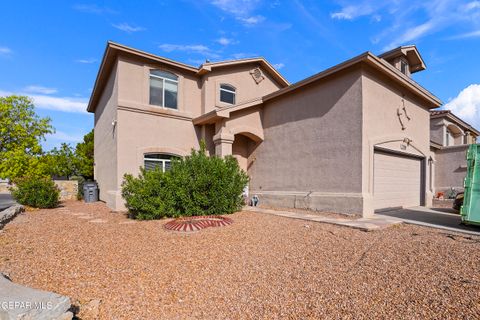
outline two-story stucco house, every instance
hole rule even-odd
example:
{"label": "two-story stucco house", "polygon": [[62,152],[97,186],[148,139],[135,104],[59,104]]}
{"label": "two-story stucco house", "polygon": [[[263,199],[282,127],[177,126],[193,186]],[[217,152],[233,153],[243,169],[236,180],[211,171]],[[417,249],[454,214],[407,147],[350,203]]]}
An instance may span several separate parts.
{"label": "two-story stucco house", "polygon": [[95,176],[100,188],[100,197],[113,209],[122,211],[121,184],[124,173],[138,174],[139,167],[160,166],[167,171],[172,157],[186,155],[204,139],[210,154],[219,156],[234,155],[250,177],[250,194],[259,195],[260,203],[280,207],[293,207],[368,215],[379,209],[405,206],[429,205],[433,196],[433,160],[430,148],[430,110],[441,105],[440,100],[411,79],[410,74],[425,70],[425,64],[415,46],[400,47],[378,56],[367,52],[291,85],[263,58],[207,63],[197,68],[114,43],[108,43],[87,110],[95,113]]}
{"label": "two-story stucco house", "polygon": [[439,110],[437,111],[432,111],[430,115],[431,145],[431,150],[434,154],[435,164],[434,162],[435,172],[434,179],[435,193],[440,192],[449,192],[452,188],[456,191],[463,191],[463,184],[467,169],[466,152],[470,144],[475,143],[480,132],[448,110]]}

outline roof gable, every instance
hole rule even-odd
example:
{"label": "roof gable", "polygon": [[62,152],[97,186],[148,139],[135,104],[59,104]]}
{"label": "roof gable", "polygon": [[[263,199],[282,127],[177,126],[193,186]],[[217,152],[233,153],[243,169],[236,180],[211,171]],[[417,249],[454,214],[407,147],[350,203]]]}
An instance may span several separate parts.
{"label": "roof gable", "polygon": [[96,79],[92,93],[87,108],[87,112],[93,112],[99,100],[106,82],[119,54],[123,54],[162,63],[174,68],[181,69],[194,75],[201,76],[211,71],[216,68],[233,66],[250,63],[256,63],[262,66],[264,71],[268,73],[274,79],[279,83],[281,87],[285,87],[289,86],[289,82],[265,59],[262,57],[243,59],[223,61],[211,63],[203,63],[199,68],[186,64],[182,63],[136,49],[116,43],[108,41]]}
{"label": "roof gable", "polygon": [[409,45],[405,46],[401,46],[381,54],[377,56],[390,62],[391,61],[399,57],[405,57],[407,60],[409,65],[410,73],[413,73],[427,69],[424,61],[415,45]]}

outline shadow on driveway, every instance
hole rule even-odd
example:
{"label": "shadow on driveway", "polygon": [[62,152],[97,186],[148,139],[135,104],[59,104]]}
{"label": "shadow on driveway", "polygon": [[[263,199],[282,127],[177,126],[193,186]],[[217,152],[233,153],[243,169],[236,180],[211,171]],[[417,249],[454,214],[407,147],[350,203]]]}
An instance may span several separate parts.
{"label": "shadow on driveway", "polygon": [[448,208],[433,208],[415,207],[413,208],[401,209],[383,212],[376,214],[399,218],[408,223],[409,222],[416,224],[447,229],[452,231],[465,232],[472,234],[480,235],[480,226],[474,226],[461,224],[461,217],[455,210]]}

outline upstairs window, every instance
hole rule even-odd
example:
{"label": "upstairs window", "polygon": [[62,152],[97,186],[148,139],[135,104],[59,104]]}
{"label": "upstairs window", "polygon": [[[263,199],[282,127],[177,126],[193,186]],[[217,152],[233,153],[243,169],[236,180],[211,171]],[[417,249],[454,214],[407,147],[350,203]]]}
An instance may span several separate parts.
{"label": "upstairs window", "polygon": [[402,60],[400,62],[400,70],[403,74],[408,75],[408,66],[407,62],[406,62]]}
{"label": "upstairs window", "polygon": [[159,70],[152,70],[150,73],[150,99],[149,101],[151,105],[155,105],[167,108],[176,109],[178,108],[177,104],[178,88],[178,77],[174,74],[167,72]]}
{"label": "upstairs window", "polygon": [[451,146],[455,143],[452,142],[454,141],[453,136],[449,129],[446,130],[445,141],[445,146]]}
{"label": "upstairs window", "polygon": [[226,103],[231,104],[235,104],[235,101],[236,89],[232,86],[225,84],[221,84],[220,87],[220,101]]}
{"label": "upstairs window", "polygon": [[175,156],[167,154],[156,153],[152,153],[150,154],[145,154],[144,157],[144,167],[147,171],[149,170],[153,170],[156,168],[158,168],[164,172],[168,171],[170,168],[172,159],[176,158]]}

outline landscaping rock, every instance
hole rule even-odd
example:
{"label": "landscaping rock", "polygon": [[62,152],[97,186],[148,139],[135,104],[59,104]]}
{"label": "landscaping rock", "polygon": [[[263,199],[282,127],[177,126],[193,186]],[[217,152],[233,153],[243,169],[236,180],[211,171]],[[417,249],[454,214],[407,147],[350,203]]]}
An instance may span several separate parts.
{"label": "landscaping rock", "polygon": [[38,290],[13,283],[0,272],[0,320],[15,320],[19,319],[26,320],[72,320],[73,315],[69,310],[71,306],[70,298],[50,292]]}
{"label": "landscaping rock", "polygon": [[99,299],[94,299],[85,304],[80,306],[80,312],[78,316],[82,319],[90,319],[94,320],[99,319],[99,315],[100,309],[101,300]]}
{"label": "landscaping rock", "polygon": [[2,229],[4,225],[14,218],[16,215],[24,211],[25,210],[23,206],[21,205],[14,205],[2,211],[0,211],[0,229]]}

